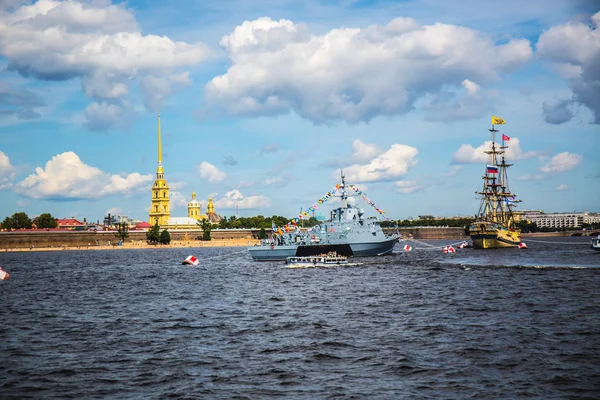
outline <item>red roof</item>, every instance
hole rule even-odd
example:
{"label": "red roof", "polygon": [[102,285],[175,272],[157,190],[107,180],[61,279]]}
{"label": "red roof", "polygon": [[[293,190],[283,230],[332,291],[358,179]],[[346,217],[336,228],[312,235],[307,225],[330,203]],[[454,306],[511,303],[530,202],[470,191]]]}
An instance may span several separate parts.
{"label": "red roof", "polygon": [[150,223],[143,221],[145,222],[141,222],[135,225],[136,228],[141,229],[153,227],[152,226]]}
{"label": "red roof", "polygon": [[74,218],[69,218],[71,219],[58,219],[56,220],[59,227],[68,226],[85,226],[85,224],[79,221]]}

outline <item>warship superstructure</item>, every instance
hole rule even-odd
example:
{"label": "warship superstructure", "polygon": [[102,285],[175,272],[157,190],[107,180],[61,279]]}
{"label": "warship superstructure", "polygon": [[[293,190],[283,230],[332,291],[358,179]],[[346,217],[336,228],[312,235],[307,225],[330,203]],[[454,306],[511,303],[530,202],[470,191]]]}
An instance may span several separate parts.
{"label": "warship superstructure", "polygon": [[340,255],[358,257],[386,255],[391,253],[398,239],[398,234],[386,235],[381,228],[379,219],[375,217],[365,217],[364,209],[357,206],[355,198],[360,196],[360,191],[346,184],[344,176],[342,172],[341,183],[336,186],[341,202],[340,206],[331,211],[330,219],[305,231],[297,227],[292,231],[274,235],[270,240],[264,240],[259,244],[247,248],[255,261],[285,261],[288,257],[317,255],[330,252],[335,252]]}

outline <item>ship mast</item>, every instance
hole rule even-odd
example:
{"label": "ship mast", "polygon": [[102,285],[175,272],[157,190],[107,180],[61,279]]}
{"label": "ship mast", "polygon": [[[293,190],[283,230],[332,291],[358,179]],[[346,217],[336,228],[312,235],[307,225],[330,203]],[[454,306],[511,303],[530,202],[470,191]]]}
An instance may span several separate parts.
{"label": "ship mast", "polygon": [[484,152],[492,157],[489,166],[497,168],[497,173],[489,171],[486,166],[486,174],[482,177],[484,181],[484,186],[482,192],[476,192],[482,196],[482,202],[478,214],[479,218],[508,227],[513,227],[515,224],[511,208],[509,202],[515,196],[510,191],[508,187],[507,170],[512,164],[507,164],[505,160],[505,150],[508,146],[504,146],[504,139],[500,146],[496,146],[495,137],[497,131],[492,123],[491,134],[491,145],[489,150]]}

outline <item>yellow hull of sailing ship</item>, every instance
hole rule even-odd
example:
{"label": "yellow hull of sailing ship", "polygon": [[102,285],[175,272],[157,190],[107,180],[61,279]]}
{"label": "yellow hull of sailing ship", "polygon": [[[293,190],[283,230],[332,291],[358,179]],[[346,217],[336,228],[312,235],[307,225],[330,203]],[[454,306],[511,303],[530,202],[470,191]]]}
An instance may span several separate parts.
{"label": "yellow hull of sailing ship", "polygon": [[485,230],[471,231],[470,234],[474,249],[475,248],[484,249],[518,247],[521,240],[520,232],[503,229],[493,229],[491,230]]}

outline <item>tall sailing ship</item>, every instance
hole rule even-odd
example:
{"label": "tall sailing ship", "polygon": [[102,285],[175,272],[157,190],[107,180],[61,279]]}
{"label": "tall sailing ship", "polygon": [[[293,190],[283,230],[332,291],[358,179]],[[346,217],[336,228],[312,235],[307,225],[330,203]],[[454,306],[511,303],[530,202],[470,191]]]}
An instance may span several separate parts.
{"label": "tall sailing ship", "polygon": [[475,219],[469,227],[469,234],[473,243],[473,247],[483,249],[513,247],[518,247],[521,241],[521,233],[516,224],[512,209],[520,201],[516,199],[516,195],[510,191],[507,175],[507,169],[513,164],[507,164],[505,160],[505,151],[509,146],[504,144],[511,138],[502,133],[500,146],[495,141],[497,131],[494,125],[506,124],[502,118],[492,116],[491,141],[490,149],[485,152],[490,156],[490,163],[486,165],[486,172],[483,176],[483,190],[475,193],[480,195],[481,200],[480,207]]}

